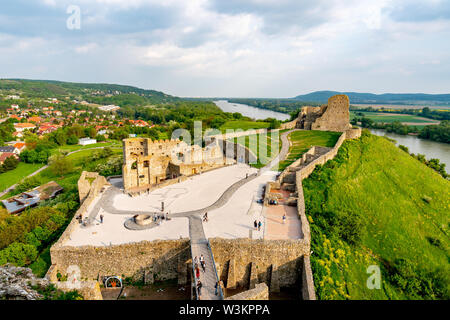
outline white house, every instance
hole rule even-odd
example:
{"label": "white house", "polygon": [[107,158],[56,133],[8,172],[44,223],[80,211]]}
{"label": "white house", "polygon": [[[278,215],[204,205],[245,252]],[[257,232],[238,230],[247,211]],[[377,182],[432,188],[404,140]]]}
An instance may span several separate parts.
{"label": "white house", "polygon": [[80,138],[78,144],[81,145],[88,145],[97,143],[97,140],[96,139],[86,138]]}

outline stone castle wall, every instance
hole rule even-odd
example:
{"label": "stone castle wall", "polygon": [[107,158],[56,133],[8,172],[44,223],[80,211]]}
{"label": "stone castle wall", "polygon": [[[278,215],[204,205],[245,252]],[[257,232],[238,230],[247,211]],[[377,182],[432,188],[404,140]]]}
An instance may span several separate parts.
{"label": "stone castle wall", "polygon": [[268,286],[264,283],[260,283],[256,285],[254,289],[251,289],[232,296],[225,299],[226,300],[269,300],[269,290]]}
{"label": "stone castle wall", "polygon": [[213,238],[209,239],[215,260],[220,278],[225,284],[226,288],[231,288],[242,287],[251,288],[258,283],[265,283],[272,289],[276,290],[282,287],[292,287],[298,285],[301,281],[302,258],[305,254],[309,254],[309,244],[302,240],[262,240],[240,239],[230,239]]}
{"label": "stone castle wall", "polygon": [[79,221],[75,218],[80,215],[83,217],[87,216],[88,209],[89,207],[104,189],[105,187],[110,186],[110,183],[102,176],[97,173],[83,171],[81,176],[78,182],[79,190],[80,202],[81,204],[71,221],[61,236],[55,244],[50,248],[50,254],[54,248],[61,247],[70,237],[70,236],[75,229],[79,227]]}
{"label": "stone castle wall", "polygon": [[137,280],[143,280],[147,283],[152,283],[156,280],[160,280],[177,279],[179,272],[179,264],[186,265],[186,261],[190,259],[190,243],[188,239],[182,239],[178,240],[168,240],[144,241],[136,243],[132,243],[100,247],[98,246],[88,246],[72,247],[64,246],[56,248],[52,248],[51,257],[55,270],[63,275],[65,274],[68,267],[72,265],[78,266],[81,271],[81,276],[83,280],[94,280],[106,275],[115,275],[131,277]]}
{"label": "stone castle wall", "polygon": [[354,128],[345,131],[339,138],[334,147],[324,153],[310,162],[306,162],[309,156],[315,155],[317,147],[313,147],[309,150],[299,159],[286,168],[279,176],[277,181],[268,183],[266,187],[266,192],[265,199],[269,197],[270,189],[280,189],[282,184],[287,180],[286,178],[293,175],[295,173],[294,177],[295,189],[297,196],[297,204],[298,216],[301,221],[301,237],[307,250],[301,259],[301,269],[302,296],[304,300],[316,300],[315,295],[313,277],[310,262],[309,252],[311,237],[309,223],[306,216],[302,180],[308,177],[314,170],[317,165],[322,165],[336,156],[343,142],[347,139],[353,139],[361,137],[361,128]]}
{"label": "stone castle wall", "polygon": [[296,119],[294,120],[286,123],[282,123],[280,126],[279,130],[283,130],[292,129],[296,128],[297,122],[298,120]]}
{"label": "stone castle wall", "polygon": [[195,145],[191,146],[180,140],[169,140],[153,141],[149,138],[132,138],[123,140],[123,153],[124,161],[122,172],[125,190],[129,192],[134,189],[138,190],[152,187],[165,180],[176,178],[182,175],[188,176],[213,169],[224,165],[225,161],[222,151],[219,145],[213,142],[203,149],[199,146]]}
{"label": "stone castle wall", "polygon": [[298,118],[297,128],[310,130],[333,131],[343,132],[351,128],[349,121],[349,99],[347,95],[336,95],[328,98],[328,104],[320,107],[304,107],[302,108]]}

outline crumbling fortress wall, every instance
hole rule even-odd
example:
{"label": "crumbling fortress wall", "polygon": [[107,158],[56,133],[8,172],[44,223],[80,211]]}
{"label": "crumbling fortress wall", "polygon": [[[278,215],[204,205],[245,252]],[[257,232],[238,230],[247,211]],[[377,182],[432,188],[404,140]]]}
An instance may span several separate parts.
{"label": "crumbling fortress wall", "polygon": [[308,249],[301,258],[301,267],[299,268],[301,272],[302,296],[304,300],[315,300],[315,294],[312,270],[310,264],[310,241],[311,237],[309,223],[306,214],[302,183],[302,180],[308,177],[314,170],[317,165],[322,165],[336,156],[341,146],[346,139],[355,139],[361,136],[361,128],[354,128],[344,131],[333,148],[326,148],[314,146],[309,150],[300,158],[285,169],[279,176],[277,181],[267,183],[265,197],[265,205],[268,205],[271,195],[271,190],[277,190],[281,189],[285,190],[292,191],[291,195],[296,201],[298,217],[301,221],[302,240]]}
{"label": "crumbling fortress wall", "polygon": [[349,98],[345,95],[336,95],[328,99],[328,104],[318,107],[303,107],[298,117],[297,124],[297,128],[309,130],[332,131],[344,132],[352,128],[349,122]]}
{"label": "crumbling fortress wall", "polygon": [[226,164],[226,160],[218,143],[214,141],[203,149],[197,145],[189,146],[185,142],[178,140],[167,140],[153,141],[149,138],[134,138],[123,140],[123,155],[124,161],[122,173],[124,186],[125,191],[129,192],[140,191],[144,189],[148,189],[166,180],[173,179],[182,176],[190,176],[216,168],[220,167]]}

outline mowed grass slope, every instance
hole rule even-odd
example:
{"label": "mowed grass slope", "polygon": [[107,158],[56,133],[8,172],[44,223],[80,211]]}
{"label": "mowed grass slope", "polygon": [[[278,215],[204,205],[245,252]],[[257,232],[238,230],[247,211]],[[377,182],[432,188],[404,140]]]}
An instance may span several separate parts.
{"label": "mowed grass slope", "polygon": [[[316,169],[303,184],[308,218],[311,222],[312,254],[311,258],[317,296],[322,299],[449,299],[449,264],[450,182],[385,139],[365,132],[359,140],[345,141],[335,159]],[[381,289],[369,289],[366,283],[369,276],[367,269],[371,264],[381,268]]]}
{"label": "mowed grass slope", "polygon": [[253,154],[257,156],[258,160],[257,164],[249,164],[256,168],[261,168],[268,164],[271,160],[277,156],[281,148],[281,141],[280,137],[283,130],[282,131],[274,132],[273,135],[270,131],[265,134],[254,135],[244,136],[238,138],[230,139],[230,141],[243,145],[249,149]]}
{"label": "mowed grass slope", "polygon": [[288,166],[294,162],[298,159],[307,151],[313,146],[333,147],[335,145],[341,134],[342,133],[336,132],[322,131],[304,130],[306,131],[295,131],[291,133],[288,137],[292,144],[289,150],[289,153],[285,161],[280,162],[280,171],[284,170]]}
{"label": "mowed grass slope", "polygon": [[30,164],[22,162],[19,162],[18,166],[14,169],[0,174],[0,192],[17,183],[21,181],[25,177],[37,170],[45,165],[42,164]]}

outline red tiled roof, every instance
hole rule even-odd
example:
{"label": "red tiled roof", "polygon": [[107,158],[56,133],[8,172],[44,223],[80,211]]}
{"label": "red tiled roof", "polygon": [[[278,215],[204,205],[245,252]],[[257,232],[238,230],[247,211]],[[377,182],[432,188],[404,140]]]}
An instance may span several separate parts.
{"label": "red tiled roof", "polygon": [[2,163],[8,158],[12,156],[16,158],[17,158],[17,155],[14,153],[9,152],[5,152],[0,154],[0,162]]}

